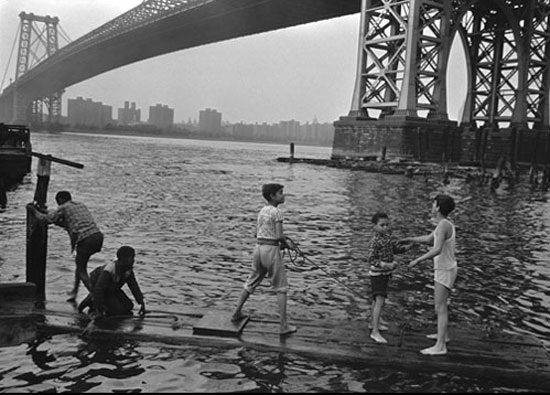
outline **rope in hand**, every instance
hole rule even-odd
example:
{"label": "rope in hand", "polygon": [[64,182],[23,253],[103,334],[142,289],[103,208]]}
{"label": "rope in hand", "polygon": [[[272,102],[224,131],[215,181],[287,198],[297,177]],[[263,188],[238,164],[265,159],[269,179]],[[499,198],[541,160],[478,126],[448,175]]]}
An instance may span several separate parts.
{"label": "rope in hand", "polygon": [[306,262],[325,273],[329,277],[341,285],[346,288],[356,296],[362,299],[367,299],[369,298],[365,295],[360,294],[346,284],[330,273],[322,267],[316,264],[309,258],[305,254],[292,239],[287,236],[285,238],[285,242],[280,246],[283,251],[283,257],[285,253],[287,253],[290,261],[294,267],[300,271],[305,271],[302,267]]}

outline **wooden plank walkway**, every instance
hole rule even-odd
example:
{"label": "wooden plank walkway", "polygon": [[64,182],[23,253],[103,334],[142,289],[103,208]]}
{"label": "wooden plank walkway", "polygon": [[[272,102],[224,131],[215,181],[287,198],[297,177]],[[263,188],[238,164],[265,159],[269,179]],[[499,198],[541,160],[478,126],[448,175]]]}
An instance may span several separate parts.
{"label": "wooden plank walkway", "polygon": [[[434,341],[424,337],[429,330],[433,330],[433,322],[425,327],[411,327],[407,324],[390,326],[389,331],[384,333],[389,344],[377,344],[371,340],[365,322],[352,321],[340,322],[303,322],[293,319],[292,323],[298,326],[298,332],[285,336],[278,335],[278,322],[261,316],[252,316],[238,337],[195,334],[194,328],[207,312],[186,307],[172,311],[152,311],[144,317],[108,318],[92,325],[86,315],[77,313],[70,303],[48,303],[45,310],[35,310],[44,317],[37,325],[40,334],[70,333],[81,334],[87,328],[85,336],[99,340],[119,340],[130,339],[174,345],[199,345],[224,348],[247,347],[261,351],[272,351],[298,354],[303,356],[335,362],[355,363],[365,366],[389,368],[396,370],[431,372],[446,372],[461,376],[493,379],[501,386],[526,389],[550,389],[550,357],[540,341],[532,336],[501,333],[488,336],[481,330],[450,327],[451,340],[448,345],[448,354],[443,356],[425,356],[419,353],[420,349],[431,346]],[[228,312],[220,309],[220,315]]]}

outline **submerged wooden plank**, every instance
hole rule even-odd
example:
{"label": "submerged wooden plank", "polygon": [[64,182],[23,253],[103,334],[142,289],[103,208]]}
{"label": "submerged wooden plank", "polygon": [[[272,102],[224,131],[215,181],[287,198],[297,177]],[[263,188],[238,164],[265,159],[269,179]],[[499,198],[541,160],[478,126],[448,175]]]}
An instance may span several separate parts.
{"label": "submerged wooden plank", "polygon": [[[86,328],[86,335],[94,339],[111,340],[136,340],[162,343],[176,346],[194,345],[225,348],[247,347],[262,351],[294,353],[313,358],[346,363],[358,363],[365,366],[428,372],[448,372],[469,377],[492,378],[501,385],[516,388],[550,388],[550,357],[539,340],[531,336],[494,333],[488,334],[477,328],[452,327],[450,331],[452,337],[448,347],[448,354],[440,356],[424,356],[419,351],[434,344],[434,340],[425,337],[433,328],[433,324],[417,327],[392,323],[389,331],[383,333],[389,344],[378,344],[371,340],[366,322],[356,321],[308,321],[292,320],[299,327],[297,332],[287,336],[279,336],[279,321],[259,316],[250,318],[245,324],[230,331],[237,332],[237,336],[223,336],[228,315],[210,315],[193,308],[179,308],[172,311],[152,311],[144,317],[115,317],[100,320],[92,324],[86,315],[80,314],[69,304],[47,305],[42,312],[45,319],[37,324],[41,333],[71,332],[81,336]],[[196,328],[207,329],[219,328],[210,332],[202,332]]]}

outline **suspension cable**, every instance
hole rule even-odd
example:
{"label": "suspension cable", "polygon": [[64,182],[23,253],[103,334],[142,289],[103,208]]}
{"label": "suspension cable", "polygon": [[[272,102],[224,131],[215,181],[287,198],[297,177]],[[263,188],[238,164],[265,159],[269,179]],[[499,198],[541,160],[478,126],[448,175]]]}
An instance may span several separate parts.
{"label": "suspension cable", "polygon": [[73,41],[68,34],[64,31],[63,27],[59,24],[58,26],[63,37],[67,42],[67,43],[71,43]]}
{"label": "suspension cable", "polygon": [[4,86],[5,77],[6,77],[11,61],[11,60],[15,46],[15,44],[17,41],[17,37],[19,36],[21,27],[21,21],[18,26],[14,40],[12,46],[9,57],[0,86],[0,92],[1,92]]}

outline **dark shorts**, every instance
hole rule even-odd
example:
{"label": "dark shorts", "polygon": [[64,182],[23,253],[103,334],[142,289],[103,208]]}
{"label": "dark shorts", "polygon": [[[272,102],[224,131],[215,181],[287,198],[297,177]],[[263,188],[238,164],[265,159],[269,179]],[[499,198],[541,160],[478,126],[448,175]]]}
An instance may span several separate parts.
{"label": "dark shorts", "polygon": [[377,276],[370,276],[371,282],[371,292],[374,301],[376,298],[376,296],[380,296],[387,297],[387,293],[389,278],[390,280],[391,275],[381,275]]}
{"label": "dark shorts", "polygon": [[76,252],[77,252],[75,260],[77,266],[86,268],[88,262],[91,256],[97,252],[101,251],[103,244],[104,237],[102,233],[98,232],[91,235],[87,237],[78,243],[76,247]]}

